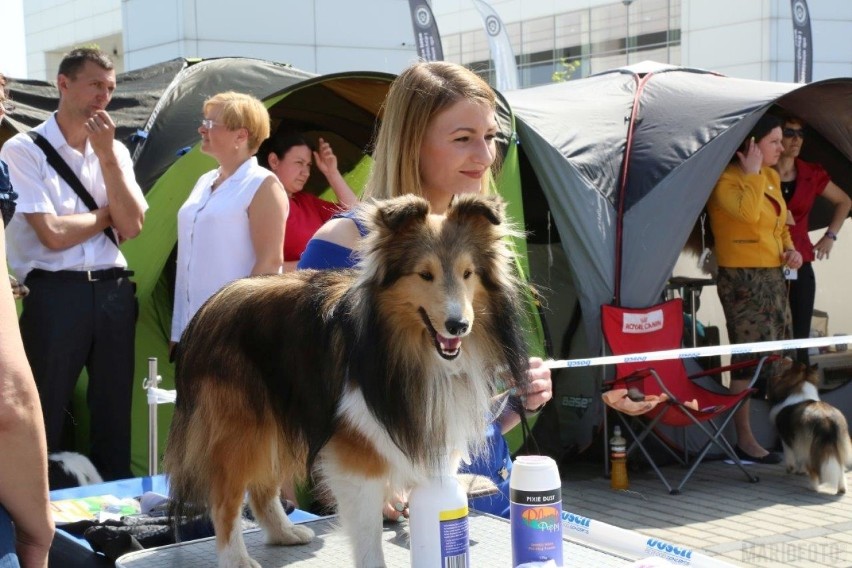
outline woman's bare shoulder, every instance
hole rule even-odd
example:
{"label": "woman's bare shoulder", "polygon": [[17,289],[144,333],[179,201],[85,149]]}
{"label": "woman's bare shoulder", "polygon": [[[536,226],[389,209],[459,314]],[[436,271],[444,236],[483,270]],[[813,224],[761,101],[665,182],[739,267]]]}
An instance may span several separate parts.
{"label": "woman's bare shoulder", "polygon": [[360,233],[357,226],[353,220],[348,218],[334,218],[328,221],[314,234],[313,238],[319,239],[352,249],[354,249],[360,238]]}

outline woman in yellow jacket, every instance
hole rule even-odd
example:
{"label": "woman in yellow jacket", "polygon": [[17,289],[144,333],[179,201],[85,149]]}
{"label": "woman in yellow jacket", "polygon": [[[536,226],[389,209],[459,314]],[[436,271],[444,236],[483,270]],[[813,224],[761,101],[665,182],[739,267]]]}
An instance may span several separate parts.
{"label": "woman in yellow jacket", "polygon": [[[802,263],[802,255],[796,251],[787,227],[787,209],[781,192],[780,179],[773,167],[783,151],[781,119],[771,115],[764,115],[758,121],[718,181],[707,204],[719,268],[717,290],[725,314],[730,343],[741,343],[778,340],[785,338],[787,305],[787,297],[783,268],[797,269]],[[756,440],[750,426],[748,401],[735,414],[734,420],[737,436],[736,452],[741,459],[762,463],[780,463],[779,453],[766,451]],[[732,373],[731,391],[740,392],[746,388],[750,377],[750,369]],[[765,389],[766,379],[774,375],[775,364],[764,368],[759,384],[761,392]],[[733,355],[732,363],[748,359],[750,355]]]}

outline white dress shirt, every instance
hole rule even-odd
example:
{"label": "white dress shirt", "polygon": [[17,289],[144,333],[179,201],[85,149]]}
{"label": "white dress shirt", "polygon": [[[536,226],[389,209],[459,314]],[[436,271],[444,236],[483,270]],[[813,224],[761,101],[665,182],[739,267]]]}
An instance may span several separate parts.
{"label": "white dress shirt", "polygon": [[274,173],[258,165],[256,158],[252,157],[242,164],[238,170],[212,191],[212,185],[218,176],[218,169],[202,175],[178,213],[178,247],[174,307],[172,322],[171,341],[177,341],[193,316],[205,301],[226,284],[237,279],[249,276],[256,262],[256,256],[251,238],[248,214],[248,208],[261,184]]}
{"label": "white dress shirt", "polygon": [[[0,156],[8,165],[13,188],[19,195],[16,212],[6,231],[8,262],[17,278],[22,281],[34,267],[50,271],[67,270],[92,270],[115,267],[127,267],[127,262],[118,248],[102,231],[82,243],[60,250],[52,250],[43,245],[29,222],[23,217],[23,213],[48,213],[60,216],[89,212],[88,208],[73,190],[47,162],[45,154],[27,134],[20,133],[6,142],[0,151]],[[59,127],[55,115],[33,129],[47,139],[69,166],[92,196],[99,208],[109,204],[100,163],[87,139],[84,153],[80,152],[68,145]],[[141,189],[135,179],[132,160],[128,150],[120,141],[113,141],[114,150],[126,182],[133,196],[146,211],[147,205]]]}

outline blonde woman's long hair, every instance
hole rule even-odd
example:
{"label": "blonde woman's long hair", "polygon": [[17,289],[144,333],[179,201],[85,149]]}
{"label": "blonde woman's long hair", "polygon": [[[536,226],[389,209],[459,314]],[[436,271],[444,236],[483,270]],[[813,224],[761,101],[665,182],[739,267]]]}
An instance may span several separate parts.
{"label": "blonde woman's long hair", "polygon": [[[376,136],[373,154],[374,163],[365,188],[364,198],[383,199],[409,194],[424,196],[420,173],[420,152],[427,128],[434,116],[458,101],[465,100],[486,105],[496,112],[497,102],[495,92],[483,79],[465,67],[452,63],[439,61],[415,63],[402,72],[393,82],[383,105],[383,118]],[[481,193],[489,193],[492,179],[499,165],[496,158],[489,176],[483,176]]]}

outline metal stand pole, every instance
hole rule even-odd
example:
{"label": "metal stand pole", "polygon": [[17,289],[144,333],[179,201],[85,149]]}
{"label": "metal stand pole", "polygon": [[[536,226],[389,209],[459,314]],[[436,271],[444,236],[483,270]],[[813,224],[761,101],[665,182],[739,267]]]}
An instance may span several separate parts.
{"label": "metal stand pole", "polygon": [[156,388],[162,380],[158,373],[158,361],[156,357],[148,357],[148,377],[143,382],[143,387],[147,392],[149,429],[148,430],[148,475],[153,476],[157,475],[158,467],[158,449],[157,400],[156,395],[152,389]]}

